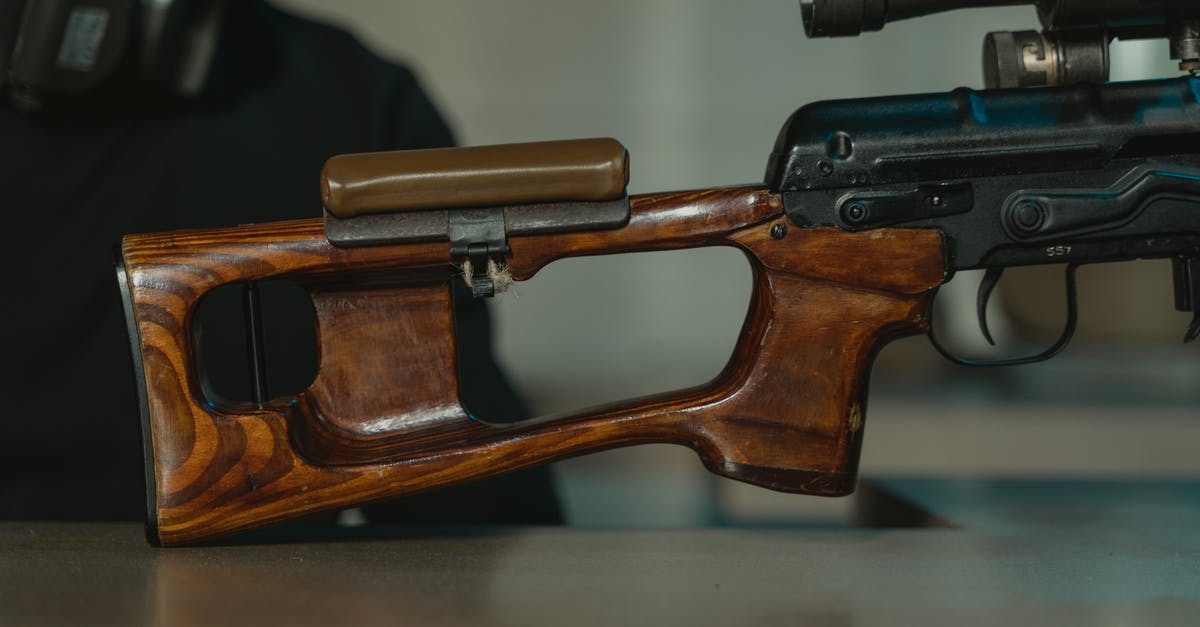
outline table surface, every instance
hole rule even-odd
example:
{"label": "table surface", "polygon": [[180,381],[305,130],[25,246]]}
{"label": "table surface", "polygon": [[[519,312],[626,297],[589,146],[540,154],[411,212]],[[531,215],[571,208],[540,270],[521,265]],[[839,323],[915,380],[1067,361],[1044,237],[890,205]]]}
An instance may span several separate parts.
{"label": "table surface", "polygon": [[926,528],[713,528],[652,531],[568,528],[411,529],[348,529],[338,537],[281,539],[215,546],[163,549],[149,547],[136,524],[0,523],[0,625],[379,625],[797,625],[1197,625],[1200,615],[1200,481],[1086,481],[891,479],[874,483],[877,489],[917,506],[945,524]]}

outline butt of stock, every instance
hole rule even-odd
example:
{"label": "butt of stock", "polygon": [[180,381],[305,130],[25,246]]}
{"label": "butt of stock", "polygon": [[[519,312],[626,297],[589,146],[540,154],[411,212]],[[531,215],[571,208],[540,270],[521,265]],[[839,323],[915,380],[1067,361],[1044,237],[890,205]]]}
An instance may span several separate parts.
{"label": "butt of stock", "polygon": [[[642,443],[672,443],[691,447],[714,473],[778,490],[825,495],[844,495],[854,489],[865,408],[867,380],[874,355],[890,339],[926,330],[931,292],[945,277],[941,237],[935,230],[884,230],[853,234],[834,228],[798,228],[787,221],[780,196],[758,186],[628,197],[629,218],[620,225],[579,231],[508,236],[507,272],[523,281],[549,262],[562,257],[720,245],[743,249],[754,267],[754,293],[739,341],[722,374],[703,386],[593,409],[561,418],[488,425],[469,416],[459,400],[450,282],[463,279],[445,239],[338,248],[330,243],[320,220],[125,237],[117,261],[136,362],[146,440],[150,539],[157,544],[172,545],[203,540],[317,512],[345,508],[604,449]],[[311,387],[294,396],[226,405],[205,397],[196,368],[190,317],[203,295],[220,285],[273,278],[294,280],[309,292],[316,311],[320,365]]]}

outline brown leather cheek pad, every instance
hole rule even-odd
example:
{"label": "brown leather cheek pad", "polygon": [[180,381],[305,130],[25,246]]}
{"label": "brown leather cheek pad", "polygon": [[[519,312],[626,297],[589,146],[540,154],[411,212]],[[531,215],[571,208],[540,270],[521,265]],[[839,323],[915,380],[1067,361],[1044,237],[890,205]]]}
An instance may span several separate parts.
{"label": "brown leather cheek pad", "polygon": [[461,207],[481,207],[552,202],[612,200],[623,196],[629,179],[628,152],[618,141],[610,138],[587,139],[470,147],[355,154],[335,156],[326,162],[321,175],[321,195],[325,208],[338,219],[367,214]]}

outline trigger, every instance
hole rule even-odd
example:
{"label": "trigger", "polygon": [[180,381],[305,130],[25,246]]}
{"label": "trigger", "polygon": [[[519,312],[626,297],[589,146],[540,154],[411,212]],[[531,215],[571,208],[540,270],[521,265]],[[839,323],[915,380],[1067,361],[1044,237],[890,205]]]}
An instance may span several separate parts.
{"label": "trigger", "polygon": [[992,336],[988,325],[986,312],[990,297],[1004,270],[1004,267],[995,267],[987,270],[980,284],[979,291],[977,297],[977,313],[979,325],[983,336],[990,345],[995,346],[996,344]]}

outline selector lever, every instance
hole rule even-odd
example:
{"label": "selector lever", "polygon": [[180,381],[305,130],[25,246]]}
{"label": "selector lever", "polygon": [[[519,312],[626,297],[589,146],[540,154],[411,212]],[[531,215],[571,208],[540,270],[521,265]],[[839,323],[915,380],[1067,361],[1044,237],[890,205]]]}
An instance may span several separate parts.
{"label": "selector lever", "polygon": [[1160,200],[1169,199],[1200,206],[1200,172],[1192,168],[1170,165],[1145,164],[1132,169],[1109,187],[1099,188],[1028,189],[1015,192],[1005,202],[1002,212],[1005,227],[1013,239],[1019,241],[1036,241],[1045,239],[1079,235],[1094,231],[1108,229],[1134,219],[1150,204]]}

